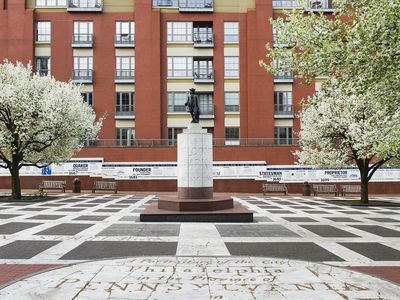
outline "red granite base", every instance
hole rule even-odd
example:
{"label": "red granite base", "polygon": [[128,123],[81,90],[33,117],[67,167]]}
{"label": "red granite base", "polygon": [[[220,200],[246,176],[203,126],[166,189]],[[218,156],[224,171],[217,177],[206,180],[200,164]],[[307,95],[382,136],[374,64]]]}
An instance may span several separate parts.
{"label": "red granite base", "polygon": [[222,197],[216,197],[209,199],[182,199],[178,197],[164,197],[158,201],[158,208],[160,209],[174,211],[212,211],[228,209],[232,209],[234,206],[232,198]]}
{"label": "red granite base", "polygon": [[247,209],[247,208],[236,202],[233,202],[233,207],[228,209],[217,210],[209,211],[177,211],[161,209],[158,207],[158,203],[154,203],[150,205],[141,213],[140,217],[140,221],[145,222],[219,222],[227,222],[231,223],[240,222],[253,222],[253,213]]}

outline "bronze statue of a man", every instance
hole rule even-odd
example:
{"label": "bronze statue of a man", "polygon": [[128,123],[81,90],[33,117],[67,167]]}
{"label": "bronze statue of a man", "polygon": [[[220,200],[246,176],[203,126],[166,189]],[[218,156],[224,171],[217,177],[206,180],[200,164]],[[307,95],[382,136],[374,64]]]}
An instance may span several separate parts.
{"label": "bronze statue of a man", "polygon": [[186,110],[191,113],[192,119],[192,123],[199,123],[200,109],[199,104],[199,100],[198,96],[195,92],[195,89],[193,88],[190,89],[190,93],[188,96],[186,104],[185,102]]}

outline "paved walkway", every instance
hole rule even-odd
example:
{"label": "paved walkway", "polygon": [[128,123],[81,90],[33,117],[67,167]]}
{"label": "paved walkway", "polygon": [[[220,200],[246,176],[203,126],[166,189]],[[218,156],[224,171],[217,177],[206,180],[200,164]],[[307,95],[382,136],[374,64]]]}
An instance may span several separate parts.
{"label": "paved walkway", "polygon": [[[237,257],[271,257],[312,262],[347,267],[356,267],[363,272],[374,273],[392,280],[400,280],[392,270],[400,270],[400,207],[345,207],[326,202],[329,197],[241,197],[235,199],[254,211],[256,222],[252,224],[174,223],[139,223],[139,214],[148,205],[157,199],[154,195],[143,196],[121,195],[63,194],[53,201],[32,204],[26,203],[11,204],[5,203],[0,204],[0,284],[13,279],[12,272],[7,272],[3,264],[7,264],[6,269],[16,264],[19,273],[25,275],[38,270],[23,272],[25,268],[44,268],[99,259],[144,256]],[[400,202],[396,197],[390,201]]]}

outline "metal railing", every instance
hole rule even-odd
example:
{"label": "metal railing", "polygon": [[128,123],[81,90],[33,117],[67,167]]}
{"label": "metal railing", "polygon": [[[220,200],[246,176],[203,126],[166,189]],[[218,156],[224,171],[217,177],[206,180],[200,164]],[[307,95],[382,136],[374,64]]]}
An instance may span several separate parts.
{"label": "metal railing", "polygon": [[214,72],[213,70],[205,69],[201,69],[199,70],[195,70],[193,74],[194,80],[202,81],[206,80],[207,81],[213,81],[214,79]]}
{"label": "metal railing", "polygon": [[213,0],[179,0],[179,8],[187,10],[187,9],[192,10],[200,10],[200,11],[204,9],[213,9]]}
{"label": "metal railing", "polygon": [[275,7],[290,8],[295,7],[299,7],[299,4],[297,0],[273,0],[272,2],[272,6]]}
{"label": "metal railing", "polygon": [[309,0],[308,7],[308,9],[315,10],[332,10],[333,8],[332,4],[332,0]]}
{"label": "metal railing", "polygon": [[72,72],[72,79],[75,81],[80,81],[84,82],[93,81],[93,70],[91,69],[74,69]]}
{"label": "metal railing", "polygon": [[115,70],[115,80],[130,81],[134,81],[135,77],[135,70],[133,69],[119,69]]}
{"label": "metal railing", "polygon": [[51,34],[37,34],[36,37],[35,42],[38,43],[50,43],[51,41]]}
{"label": "metal railing", "polygon": [[[172,139],[139,139],[127,140],[105,139],[99,140],[88,140],[80,142],[86,147],[96,147],[103,148],[112,147],[132,147],[136,148],[147,147],[153,148],[162,147],[176,147],[176,142]],[[216,147],[264,147],[287,146],[298,146],[298,139],[289,138],[285,139],[263,138],[244,138],[236,139],[214,138],[213,141],[213,146]]]}
{"label": "metal railing", "polygon": [[194,33],[193,36],[194,45],[197,46],[210,46],[214,44],[214,34],[212,33]]}
{"label": "metal railing", "polygon": [[278,116],[293,116],[294,114],[294,107],[293,105],[275,104],[275,107],[274,114]]}
{"label": "metal railing", "polygon": [[101,0],[69,0],[68,3],[68,9],[77,10],[81,10],[88,11],[92,10],[97,11],[102,10],[103,6],[103,1]]}
{"label": "metal railing", "polygon": [[153,0],[153,7],[161,6],[162,7],[173,7],[171,6],[177,7],[178,5],[178,0]]}
{"label": "metal railing", "polygon": [[134,116],[134,106],[133,104],[131,105],[116,105],[115,115],[118,116]]}
{"label": "metal railing", "polygon": [[75,45],[81,46],[86,45],[91,47],[93,44],[93,34],[90,33],[86,34],[80,33],[73,33],[72,38],[72,44]]}
{"label": "metal railing", "polygon": [[278,73],[274,75],[274,80],[293,80],[293,73],[289,72],[290,73]]}
{"label": "metal railing", "polygon": [[133,46],[134,44],[134,34],[116,34],[115,37],[115,45],[126,46]]}
{"label": "metal railing", "polygon": [[50,74],[50,70],[48,69],[39,69],[38,71],[37,69],[37,74],[40,76],[48,76]]}

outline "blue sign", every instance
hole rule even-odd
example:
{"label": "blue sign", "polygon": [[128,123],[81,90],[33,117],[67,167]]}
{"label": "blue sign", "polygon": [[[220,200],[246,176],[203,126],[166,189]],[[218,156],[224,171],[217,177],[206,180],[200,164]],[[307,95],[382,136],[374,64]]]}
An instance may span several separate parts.
{"label": "blue sign", "polygon": [[42,175],[44,176],[48,176],[52,175],[52,172],[51,167],[45,167],[41,169],[42,171]]}

